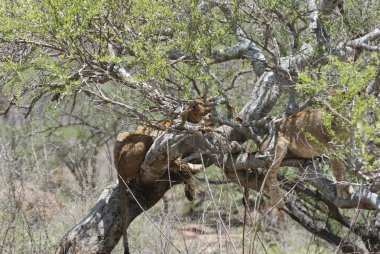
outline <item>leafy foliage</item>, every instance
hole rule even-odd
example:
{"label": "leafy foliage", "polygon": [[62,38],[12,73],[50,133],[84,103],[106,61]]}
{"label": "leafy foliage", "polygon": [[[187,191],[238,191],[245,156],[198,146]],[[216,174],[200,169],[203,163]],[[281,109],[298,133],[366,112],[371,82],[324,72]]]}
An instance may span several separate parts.
{"label": "leafy foliage", "polygon": [[[380,166],[378,151],[371,150],[369,144],[374,142],[378,142],[378,136],[380,113],[380,106],[375,102],[376,97],[366,94],[366,89],[369,84],[375,77],[379,62],[376,52],[367,59],[363,60],[343,62],[335,57],[331,57],[328,64],[322,67],[319,72],[311,71],[307,71],[300,74],[300,83],[297,87],[309,98],[313,98],[314,103],[320,107],[325,109],[325,126],[329,133],[339,145],[333,152],[337,156],[348,159],[357,170],[363,169],[367,170],[376,169]],[[332,129],[340,129],[338,133]]]}

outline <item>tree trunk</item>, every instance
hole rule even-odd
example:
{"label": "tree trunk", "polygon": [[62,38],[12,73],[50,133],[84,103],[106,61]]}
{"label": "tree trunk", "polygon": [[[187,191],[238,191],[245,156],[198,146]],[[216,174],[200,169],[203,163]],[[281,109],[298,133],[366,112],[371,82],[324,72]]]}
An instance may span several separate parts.
{"label": "tree trunk", "polygon": [[[55,254],[93,253],[111,253],[119,241],[122,236],[122,228],[119,201],[119,190],[117,184],[113,184],[105,189],[95,205],[85,217],[85,218],[74,227],[68,231],[60,242],[56,250]],[[129,183],[130,190],[127,195],[128,213],[128,225],[139,215],[153,206],[161,199],[170,186],[182,182],[186,175],[170,174],[171,184],[169,183],[167,173],[160,179],[164,181],[158,181],[148,187],[133,181]]]}

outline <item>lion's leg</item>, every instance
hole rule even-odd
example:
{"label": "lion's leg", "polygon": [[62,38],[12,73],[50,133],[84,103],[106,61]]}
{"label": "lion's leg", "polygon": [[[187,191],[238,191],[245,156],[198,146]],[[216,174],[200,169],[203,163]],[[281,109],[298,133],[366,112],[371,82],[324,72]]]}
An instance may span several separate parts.
{"label": "lion's leg", "polygon": [[[182,165],[180,157],[170,164],[170,170],[176,172],[186,172],[190,174],[191,175],[199,173],[199,172],[203,172],[204,166],[201,164],[183,163]],[[195,186],[192,177],[188,178],[188,179],[184,180],[184,189],[186,198],[190,201],[192,201],[195,197]]]}
{"label": "lion's leg", "polygon": [[196,192],[194,183],[192,179],[193,178],[189,178],[184,181],[185,189],[185,194],[186,198],[190,201],[193,201],[196,196]]}
{"label": "lion's leg", "polygon": [[337,159],[330,159],[330,163],[334,177],[337,182],[336,184],[337,194],[338,198],[347,199],[350,197],[350,187],[348,183],[346,183],[347,181],[346,172],[346,168],[344,164],[341,160]]}
{"label": "lion's leg", "polygon": [[190,162],[183,163],[181,162],[181,158],[178,158],[172,162],[170,166],[170,171],[177,172],[187,172],[193,174],[195,174],[200,173],[204,171],[204,165],[202,164],[198,164],[188,163]]}
{"label": "lion's leg", "polygon": [[269,189],[269,193],[271,201],[271,205],[273,206],[277,206],[279,208],[283,208],[284,206],[282,193],[278,182],[277,177],[281,163],[285,156],[287,152],[288,148],[288,140],[282,137],[278,137],[274,150],[273,160],[268,172],[267,177],[266,183]]}

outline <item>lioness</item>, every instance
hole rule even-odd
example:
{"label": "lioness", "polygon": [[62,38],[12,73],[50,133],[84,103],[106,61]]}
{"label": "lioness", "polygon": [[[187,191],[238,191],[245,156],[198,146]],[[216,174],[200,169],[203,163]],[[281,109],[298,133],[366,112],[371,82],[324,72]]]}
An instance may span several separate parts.
{"label": "lioness", "polygon": [[[277,180],[277,176],[282,160],[287,157],[296,157],[308,159],[312,159],[327,153],[330,155],[329,162],[336,181],[337,197],[345,199],[349,198],[349,185],[343,183],[346,179],[346,168],[344,162],[334,157],[328,150],[333,148],[331,143],[332,139],[324,125],[323,111],[316,109],[307,109],[287,117],[279,121],[276,126],[275,140],[274,147],[271,153],[273,157],[268,173],[266,182],[269,189],[269,193],[272,205],[278,205],[278,207],[283,207],[282,194]],[[271,138],[269,136],[263,143],[261,150],[262,152],[267,149]],[[340,132],[339,127],[332,127],[336,134]]]}
{"label": "lioness", "polygon": [[[140,170],[140,167],[145,158],[146,154],[156,138],[164,132],[165,128],[169,127],[174,123],[171,121],[164,120],[159,122],[155,125],[146,125],[138,126],[134,131],[128,132],[123,132],[118,135],[114,150],[114,161],[118,174],[120,198],[120,205],[122,222],[124,253],[129,254],[127,238],[127,223],[126,183],[137,176]],[[211,107],[206,106],[196,103],[196,104],[187,106],[182,115],[182,122],[179,127],[182,128],[185,122],[198,123],[202,120],[202,118],[211,112]],[[191,180],[185,180],[185,192],[186,196],[189,200],[193,199],[194,191]],[[190,170],[191,168],[190,164],[180,165],[176,159],[170,166],[171,169],[176,169],[181,168],[185,170]],[[195,99],[196,102],[201,102],[208,101],[208,99]]]}

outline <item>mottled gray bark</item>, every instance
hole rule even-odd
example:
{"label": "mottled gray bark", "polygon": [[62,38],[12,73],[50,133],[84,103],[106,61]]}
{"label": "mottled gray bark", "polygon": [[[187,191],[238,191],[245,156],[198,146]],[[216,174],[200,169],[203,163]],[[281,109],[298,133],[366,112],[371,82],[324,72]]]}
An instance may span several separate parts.
{"label": "mottled gray bark", "polygon": [[[115,247],[122,236],[122,228],[119,201],[119,189],[116,183],[105,189],[94,206],[85,217],[85,218],[74,227],[67,232],[60,242],[56,250],[55,254],[93,253],[110,253]],[[128,184],[130,190],[127,195],[128,213],[128,222],[129,224],[139,215],[150,208],[160,200],[168,189],[173,185],[180,183],[189,176],[178,174],[171,174],[172,183],[168,181],[168,175],[164,174],[160,179],[164,181],[158,181],[151,185],[145,186],[140,183],[133,181]]]}

